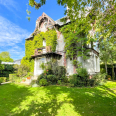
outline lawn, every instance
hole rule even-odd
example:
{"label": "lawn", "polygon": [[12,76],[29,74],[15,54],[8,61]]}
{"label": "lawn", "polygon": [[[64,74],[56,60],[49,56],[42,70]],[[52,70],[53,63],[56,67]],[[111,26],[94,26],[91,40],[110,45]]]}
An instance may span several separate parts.
{"label": "lawn", "polygon": [[116,116],[116,82],[114,82],[108,81],[105,85],[97,87],[91,88],[92,87],[84,88],[86,87],[78,88],[71,88],[63,86],[55,86],[39,87],[33,88],[26,86],[22,85],[12,84],[1,85],[0,88],[0,116]]}

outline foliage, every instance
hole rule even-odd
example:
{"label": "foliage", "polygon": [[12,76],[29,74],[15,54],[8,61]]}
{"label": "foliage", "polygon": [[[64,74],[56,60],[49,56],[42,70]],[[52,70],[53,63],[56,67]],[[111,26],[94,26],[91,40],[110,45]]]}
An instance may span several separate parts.
{"label": "foliage", "polygon": [[52,60],[44,64],[44,72],[38,76],[37,82],[38,84],[41,79],[46,79],[48,83],[52,84],[57,83],[58,80],[61,80],[63,82],[68,82],[68,80],[66,76],[65,77],[66,73],[66,70],[64,66],[58,66],[58,63],[56,59],[52,59]]}
{"label": "foliage", "polygon": [[13,62],[13,60],[14,59],[10,58],[10,56],[9,52],[1,52],[0,55],[0,60],[6,62]]}
{"label": "foliage", "polygon": [[31,86],[37,83],[37,81],[36,80],[32,80],[30,84]]}
{"label": "foliage", "polygon": [[108,76],[107,74],[106,79],[110,78],[111,80],[111,76],[109,74]]}
{"label": "foliage", "polygon": [[6,82],[6,77],[0,77],[0,83]]}
{"label": "foliage", "polygon": [[76,69],[78,74],[78,75],[84,78],[88,78],[89,76],[89,75],[86,68],[78,68]]}
{"label": "foliage", "polygon": [[57,79],[55,75],[47,75],[47,81],[49,81],[53,83],[56,83],[57,81]]}
{"label": "foliage", "polygon": [[3,80],[0,78],[0,86]]}
{"label": "foliage", "polygon": [[69,78],[69,83],[73,85],[71,86],[77,86],[78,75],[76,74],[72,74],[74,75],[70,75]]}
{"label": "foliage", "polygon": [[27,75],[29,71],[29,67],[26,65],[22,64],[20,65],[14,65],[14,67],[16,71],[16,75],[20,77],[23,77]]}
{"label": "foliage", "polygon": [[59,85],[61,85],[62,82],[60,81],[62,80],[58,80],[57,83]]}
{"label": "foliage", "polygon": [[34,55],[34,51],[35,49],[43,47],[43,39],[47,40],[46,41],[46,46],[51,46],[52,52],[55,52],[56,48],[57,40],[57,35],[55,30],[50,30],[46,31],[44,34],[44,32],[38,33],[34,36],[33,40],[26,40],[25,45],[25,58],[24,56],[21,62],[21,64],[25,64],[25,65],[29,66],[30,70],[30,72],[33,72],[34,70],[34,59],[31,58],[31,55]]}
{"label": "foliage", "polygon": [[88,85],[93,86],[94,85],[94,81],[90,79],[89,80],[89,75],[87,71],[87,69],[83,68],[78,68],[77,71],[78,74],[74,74],[70,76],[69,77],[69,81],[71,85],[72,83],[72,86],[90,86]]}
{"label": "foliage", "polygon": [[32,72],[28,72],[26,76],[24,77],[29,77],[33,76],[33,73]]}
{"label": "foliage", "polygon": [[0,62],[0,71],[1,73],[3,69],[4,71],[4,66],[5,65],[1,64],[1,59]]}
{"label": "foliage", "polygon": [[9,74],[14,73],[14,70],[13,65],[7,64],[2,64],[3,69],[2,69],[0,73],[0,77],[9,77]]}
{"label": "foliage", "polygon": [[9,81],[14,82],[17,77],[16,74],[9,74]]}
{"label": "foliage", "polygon": [[102,73],[98,73],[91,78],[94,79],[95,79],[95,85],[101,85],[105,83],[106,81],[105,82],[106,74],[107,73],[101,74]]}
{"label": "foliage", "polygon": [[48,83],[46,79],[40,79],[39,84],[40,86],[44,86],[48,85]]}
{"label": "foliage", "polygon": [[[91,26],[86,26],[89,24],[86,23],[86,19],[83,19],[83,21],[77,20],[74,22],[73,22],[70,24],[62,27],[60,31],[62,32],[64,36],[65,46],[66,56],[73,60],[73,65],[77,66],[78,67],[77,57],[82,57],[83,60],[85,60],[89,58],[88,52],[91,50],[86,49],[87,42],[88,40],[86,36],[86,35],[88,32],[88,30],[86,30]],[[85,27],[89,27],[87,28]],[[83,29],[80,29],[81,28]]]}

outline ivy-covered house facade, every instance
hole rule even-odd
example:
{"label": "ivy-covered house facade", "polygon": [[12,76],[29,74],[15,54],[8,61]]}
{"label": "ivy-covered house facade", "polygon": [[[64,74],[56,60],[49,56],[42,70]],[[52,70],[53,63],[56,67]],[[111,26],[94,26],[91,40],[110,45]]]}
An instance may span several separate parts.
{"label": "ivy-covered house facade", "polygon": [[[83,42],[79,40],[73,43],[72,44],[72,49],[70,45],[67,45],[73,41],[67,40],[66,41],[66,37],[68,38],[69,36],[73,37],[72,32],[71,33],[70,35],[65,35],[70,33],[67,32],[67,26],[71,23],[69,19],[68,20],[67,18],[65,23],[60,21],[60,19],[55,21],[47,15],[44,13],[39,17],[36,22],[36,26],[34,31],[27,39],[26,37],[25,48],[25,56],[22,60],[21,63],[26,64],[28,65],[33,73],[35,78],[43,72],[43,71],[40,67],[41,63],[46,63],[52,59],[53,57],[57,59],[59,67],[60,66],[65,66],[67,73],[67,75],[71,75],[75,73],[76,73],[76,69],[77,67],[76,63],[81,64],[81,66],[87,69],[89,74],[92,75],[100,71],[99,54],[98,48],[96,47],[92,47],[92,44],[85,45],[84,43],[80,45],[80,43],[82,43]],[[77,49],[78,48],[79,49],[75,51],[74,47],[75,45]],[[83,59],[87,54],[88,58]],[[64,32],[61,30],[66,30],[66,33],[62,33]],[[73,31],[74,35],[75,33],[75,31]],[[71,29],[70,27],[69,32]],[[80,48],[78,47],[79,45],[80,47]],[[78,53],[78,58],[77,56]]]}

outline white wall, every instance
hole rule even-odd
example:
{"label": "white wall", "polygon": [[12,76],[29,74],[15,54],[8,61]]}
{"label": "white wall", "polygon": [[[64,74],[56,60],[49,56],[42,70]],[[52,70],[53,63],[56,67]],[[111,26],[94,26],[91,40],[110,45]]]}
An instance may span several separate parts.
{"label": "white wall", "polygon": [[37,57],[39,58],[35,58],[34,71],[34,76],[37,76],[41,74],[42,72],[43,74],[43,71],[40,67],[41,62],[42,63],[46,63],[46,58],[44,57],[39,57],[41,58]]}

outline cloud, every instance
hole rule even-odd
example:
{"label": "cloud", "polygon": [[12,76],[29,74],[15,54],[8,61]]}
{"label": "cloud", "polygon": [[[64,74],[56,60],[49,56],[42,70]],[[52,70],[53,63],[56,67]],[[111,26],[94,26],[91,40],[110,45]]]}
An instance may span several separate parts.
{"label": "cloud", "polygon": [[16,2],[13,0],[0,0],[0,4],[4,6],[9,10],[12,11],[15,9],[15,10],[19,10],[18,7],[19,9],[17,2]]}
{"label": "cloud", "polygon": [[1,48],[0,52],[3,51],[9,51],[11,55],[11,57],[16,59],[20,58],[24,56],[24,46],[25,38],[27,38],[30,34],[30,32],[26,31],[28,30],[23,29],[17,25],[11,22],[7,19],[1,16],[0,17],[0,50]]}

